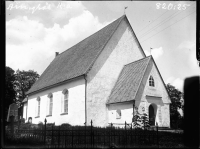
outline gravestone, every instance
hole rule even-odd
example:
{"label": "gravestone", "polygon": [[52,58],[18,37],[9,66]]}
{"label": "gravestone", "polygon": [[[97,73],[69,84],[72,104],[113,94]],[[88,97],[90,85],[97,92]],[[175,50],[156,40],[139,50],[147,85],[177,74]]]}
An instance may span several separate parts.
{"label": "gravestone", "polygon": [[14,116],[14,121],[18,121],[18,105],[14,103],[10,104],[7,117],[7,121],[10,122],[11,122],[10,116]]}

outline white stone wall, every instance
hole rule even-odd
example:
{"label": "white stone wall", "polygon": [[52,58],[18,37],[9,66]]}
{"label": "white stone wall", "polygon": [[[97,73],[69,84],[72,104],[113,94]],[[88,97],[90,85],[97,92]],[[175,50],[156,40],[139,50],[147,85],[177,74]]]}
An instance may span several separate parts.
{"label": "white stone wall", "polygon": [[[122,103],[120,103],[112,104],[108,105],[108,112],[109,123],[113,123],[114,126],[120,127],[124,127],[125,121],[129,124],[132,123],[133,113],[133,103],[131,102],[124,103],[126,102]],[[146,107],[147,102],[142,101],[138,100],[135,103],[135,107],[138,107],[138,111],[141,115],[143,112],[142,108],[145,107]],[[119,119],[116,118],[116,112],[119,108],[120,109],[122,113],[121,118]],[[136,113],[135,108],[134,110],[134,116]],[[144,112],[147,113],[146,109]]]}
{"label": "white stone wall", "polygon": [[92,118],[93,124],[97,126],[104,126],[108,125],[108,110],[106,106],[106,100],[107,100],[116,81],[124,65],[139,59],[143,58],[144,56],[142,52],[139,47],[140,47],[136,41],[136,39],[131,30],[127,24],[127,22],[123,20],[106,46],[96,61],[92,68],[88,74],[87,81],[88,79],[87,92],[87,123],[88,125]]}
{"label": "white stone wall", "polygon": [[[120,103],[116,104],[112,104],[108,105],[108,115],[109,123],[113,123],[115,127],[116,126],[123,126],[124,128],[125,121],[130,124],[132,122],[133,114],[133,104],[129,103]],[[121,118],[117,118],[116,115],[117,113],[116,112],[117,110],[121,110]]]}
{"label": "white stone wall", "polygon": [[27,103],[24,103],[23,108],[23,117],[26,121],[27,116],[26,118],[27,107]]}
{"label": "white stone wall", "polygon": [[[72,125],[84,125],[85,119],[85,80],[82,78],[75,80],[56,87],[54,87],[45,91],[42,91],[36,94],[32,95],[29,96],[28,101],[28,117],[32,117],[32,122],[37,124],[37,123],[41,122],[45,123],[44,122],[45,117],[47,120],[47,123],[54,123],[55,121],[55,125],[59,125],[63,123],[68,123]],[[61,115],[61,100],[62,92],[65,88],[68,89],[69,93],[68,106],[68,114],[66,115]],[[48,117],[46,117],[47,115],[47,108],[46,110],[47,105],[47,101],[48,97],[46,96],[50,93],[54,94],[53,95],[53,109],[52,116]],[[41,100],[40,109],[40,116],[39,118],[35,118],[35,112],[36,100],[39,95]]]}
{"label": "white stone wall", "polygon": [[[148,114],[149,114],[149,108],[150,104],[155,104],[157,108],[156,109],[156,117],[155,122],[157,122],[159,127],[170,127],[169,102],[170,104],[169,99],[166,91],[159,75],[154,65],[153,66],[148,68],[146,75],[144,77],[148,77],[151,75],[153,76],[155,83],[155,87],[150,87],[149,85],[149,81],[147,78],[146,82],[141,82],[141,85],[144,86],[144,90],[141,90],[142,94],[141,99],[136,99],[135,106],[138,107],[138,112],[142,114],[144,112]],[[130,103],[110,104],[108,107],[108,115],[109,123],[111,123],[111,122],[116,126],[120,126],[124,127],[125,120],[127,123],[131,123],[131,122],[133,115],[133,104],[131,101]],[[120,109],[122,114],[121,119],[117,119],[116,117],[116,113],[117,109]],[[148,95],[150,96],[145,96]]]}
{"label": "white stone wall", "polygon": [[[165,89],[163,82],[162,82],[160,77],[158,73],[154,64],[153,64],[152,68],[148,77],[151,75],[153,76],[155,83],[155,87],[153,87],[149,86],[149,78],[147,79],[141,101],[146,102],[145,107],[146,112],[148,112],[149,105],[153,103],[155,103],[157,106],[156,122],[157,122],[159,126],[166,127],[170,127],[170,117],[169,108],[170,100],[168,96],[167,92]],[[148,95],[150,96],[147,96]]]}

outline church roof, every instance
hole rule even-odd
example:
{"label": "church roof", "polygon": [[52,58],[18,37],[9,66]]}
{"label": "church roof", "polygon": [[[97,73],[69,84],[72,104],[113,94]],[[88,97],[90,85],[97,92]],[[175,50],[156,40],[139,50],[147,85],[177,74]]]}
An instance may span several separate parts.
{"label": "church roof", "polygon": [[126,17],[124,14],[123,16],[113,22],[97,32],[65,51],[60,54],[54,58],[54,59],[42,74],[40,77],[30,89],[26,94],[28,94],[36,92],[52,86],[63,82],[83,75],[87,73],[96,60],[115,31],[118,27],[120,23]]}
{"label": "church roof", "polygon": [[148,65],[151,58],[151,56],[147,56],[149,57],[146,57],[137,61],[135,61],[124,66],[112,91],[108,99],[107,104],[117,103],[130,101],[134,99],[139,88],[139,87]]}

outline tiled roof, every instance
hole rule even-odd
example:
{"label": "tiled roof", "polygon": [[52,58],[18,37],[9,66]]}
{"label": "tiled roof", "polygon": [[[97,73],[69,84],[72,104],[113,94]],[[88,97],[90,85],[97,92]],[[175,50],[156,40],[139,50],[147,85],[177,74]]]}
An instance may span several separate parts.
{"label": "tiled roof", "polygon": [[130,101],[134,99],[135,97],[143,77],[148,64],[151,58],[151,56],[144,58],[134,62],[125,65],[121,72],[115,85],[108,99],[107,104],[117,103]]}
{"label": "tiled roof", "polygon": [[26,94],[29,94],[37,91],[51,86],[62,82],[82,75],[87,73],[90,68],[94,63],[97,58],[119,25],[122,20],[126,17],[124,14],[123,16],[113,22],[97,32],[80,42],[62,53],[55,57],[55,58],[50,64],[31,88]]}

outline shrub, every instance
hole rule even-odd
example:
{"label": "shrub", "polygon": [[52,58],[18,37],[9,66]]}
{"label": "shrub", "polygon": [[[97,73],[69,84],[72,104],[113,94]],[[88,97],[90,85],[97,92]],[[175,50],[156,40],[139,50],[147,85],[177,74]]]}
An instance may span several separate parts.
{"label": "shrub", "polygon": [[25,123],[25,118],[21,118],[23,119],[20,119],[20,123],[23,124]]}
{"label": "shrub", "polygon": [[[71,129],[72,126],[69,124],[67,123],[63,123],[61,126],[62,129]],[[73,126],[73,127],[77,127],[75,126]]]}

